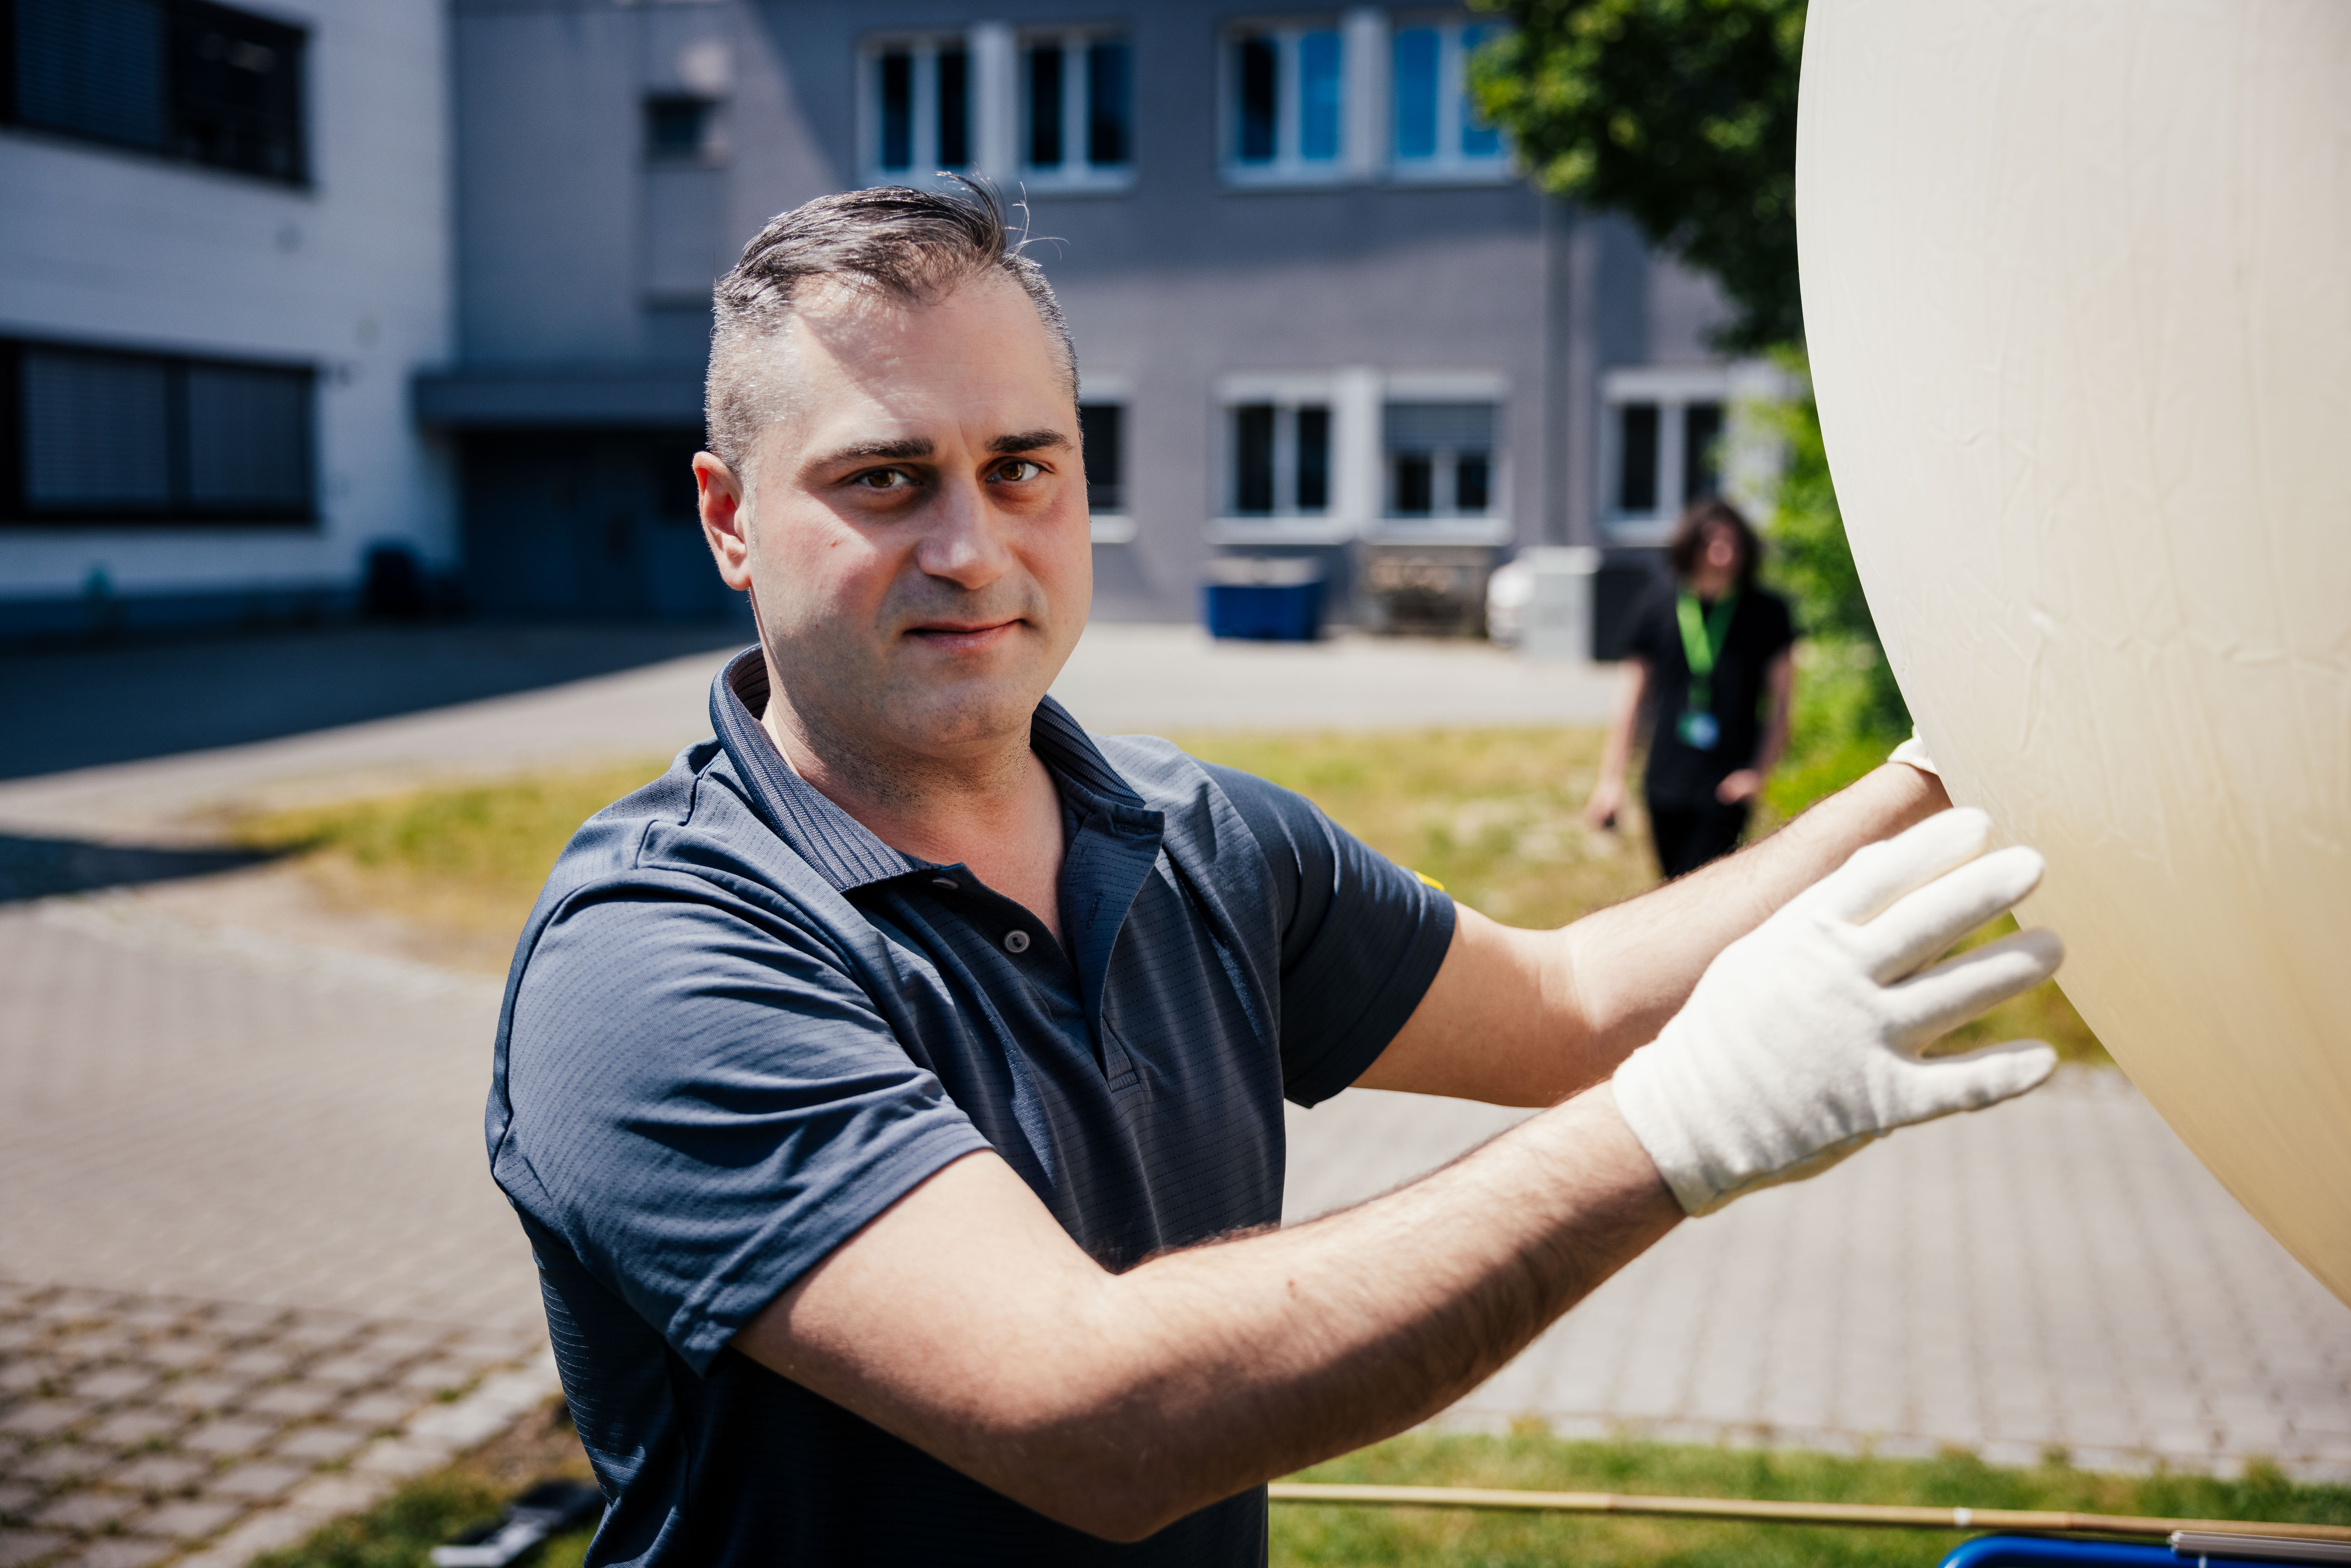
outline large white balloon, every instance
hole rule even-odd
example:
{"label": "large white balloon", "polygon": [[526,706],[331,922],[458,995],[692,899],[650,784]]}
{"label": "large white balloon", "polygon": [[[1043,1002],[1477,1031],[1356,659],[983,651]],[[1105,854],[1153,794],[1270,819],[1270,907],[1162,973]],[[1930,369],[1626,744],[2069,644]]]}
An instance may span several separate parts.
{"label": "large white balloon", "polygon": [[2029,914],[2068,939],[2064,989],[2152,1103],[2239,1199],[2335,1294],[2351,1302],[2351,5],[2338,0],[1813,0],[1806,30],[1799,128],[1798,207],[1806,327],[1829,457],[1864,582],[1898,679],[1956,800],[1987,807],[2006,833],[2045,851],[2051,870]]}

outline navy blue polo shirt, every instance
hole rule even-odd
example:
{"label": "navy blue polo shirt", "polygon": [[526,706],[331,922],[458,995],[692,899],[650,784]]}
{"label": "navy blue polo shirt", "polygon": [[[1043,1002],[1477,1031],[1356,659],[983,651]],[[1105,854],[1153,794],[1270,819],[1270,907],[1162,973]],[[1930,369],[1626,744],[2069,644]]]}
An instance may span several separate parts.
{"label": "navy blue polo shirt", "polygon": [[1454,929],[1451,904],[1343,831],[1301,797],[1145,737],[1091,737],[1050,698],[1035,713],[1031,744],[1058,785],[1068,832],[1060,898],[1068,946],[959,864],[931,864],[890,848],[793,773],[758,723],[767,678],[756,648],[735,659],[712,687],[714,738],[686,749],[664,776],[586,822],[559,861],[520,940],[501,1018],[486,1126],[492,1166],[533,1244],[565,1392],[609,1503],[590,1563],[1262,1563],[1267,1547],[1263,1490],[1212,1505],[1138,1544],[1115,1546],[1049,1521],[729,1348],[738,1331],[835,1247],[947,1162],[991,1148],[1027,1181],[1080,1246],[1108,1269],[1280,1218],[1284,1096],[1310,1105],[1353,1082],[1401,1028],[1436,974]]}

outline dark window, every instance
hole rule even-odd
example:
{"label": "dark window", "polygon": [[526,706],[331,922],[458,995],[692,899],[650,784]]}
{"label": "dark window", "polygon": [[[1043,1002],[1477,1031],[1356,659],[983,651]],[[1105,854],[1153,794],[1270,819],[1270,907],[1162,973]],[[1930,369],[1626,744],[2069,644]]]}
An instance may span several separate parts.
{"label": "dark window", "polygon": [[959,48],[942,51],[937,57],[939,164],[954,170],[969,164],[969,72],[967,53]]}
{"label": "dark window", "polygon": [[1087,52],[1088,87],[1088,162],[1096,165],[1118,165],[1129,162],[1129,53],[1124,42],[1102,42],[1091,45]]}
{"label": "dark window", "polygon": [[1459,455],[1455,461],[1455,511],[1464,513],[1485,512],[1489,505],[1489,457],[1483,454]]}
{"label": "dark window", "polygon": [[1235,408],[1236,512],[1242,515],[1270,515],[1274,509],[1274,456],[1276,410],[1272,404],[1247,404]]}
{"label": "dark window", "polygon": [[1278,120],[1278,51],[1274,39],[1259,37],[1238,39],[1234,47],[1238,112],[1237,157],[1243,162],[1269,162],[1275,157]]}
{"label": "dark window", "polygon": [[1325,510],[1329,504],[1331,413],[1327,406],[1305,406],[1296,410],[1297,467],[1296,474],[1296,506],[1301,512]]}
{"label": "dark window", "polygon": [[912,165],[913,63],[911,55],[904,51],[884,52],[878,60],[880,85],[880,166],[886,170],[905,170]]}
{"label": "dark window", "polygon": [[1123,406],[1113,403],[1085,403],[1078,408],[1089,510],[1117,514],[1124,509],[1123,481]]}
{"label": "dark window", "polygon": [[1658,463],[1659,406],[1652,402],[1635,402],[1620,405],[1620,444],[1617,510],[1628,514],[1654,513],[1658,504]]}
{"label": "dark window", "polygon": [[12,521],[308,521],[313,517],[313,372],[308,368],[247,364],[0,341],[0,378],[8,395],[0,402],[0,509]]}
{"label": "dark window", "polygon": [[1036,47],[1028,51],[1029,163],[1042,168],[1057,167],[1063,162],[1063,50],[1058,44]]}
{"label": "dark window", "polygon": [[1434,508],[1434,466],[1430,455],[1424,453],[1399,453],[1393,455],[1394,508],[1399,516],[1428,515]]}
{"label": "dark window", "polygon": [[715,106],[708,100],[690,97],[663,96],[647,99],[645,105],[645,147],[649,160],[668,161],[699,158],[706,147]]}
{"label": "dark window", "polygon": [[8,59],[0,117],[13,122],[291,183],[306,179],[301,105],[304,30],[200,0],[15,0],[1,5]]}
{"label": "dark window", "polygon": [[1724,408],[1719,402],[1692,402],[1684,408],[1683,495],[1686,502],[1715,495],[1719,491],[1719,445],[1724,425]]}

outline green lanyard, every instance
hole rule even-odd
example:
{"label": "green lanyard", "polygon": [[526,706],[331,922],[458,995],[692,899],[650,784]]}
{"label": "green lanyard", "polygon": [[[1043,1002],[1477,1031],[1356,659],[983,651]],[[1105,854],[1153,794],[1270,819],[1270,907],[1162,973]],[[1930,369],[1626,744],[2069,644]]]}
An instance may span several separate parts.
{"label": "green lanyard", "polygon": [[1711,709],[1711,677],[1725,642],[1739,594],[1734,591],[1725,594],[1702,621],[1698,600],[1687,591],[1677,595],[1677,615],[1690,677],[1686,711],[1706,712]]}

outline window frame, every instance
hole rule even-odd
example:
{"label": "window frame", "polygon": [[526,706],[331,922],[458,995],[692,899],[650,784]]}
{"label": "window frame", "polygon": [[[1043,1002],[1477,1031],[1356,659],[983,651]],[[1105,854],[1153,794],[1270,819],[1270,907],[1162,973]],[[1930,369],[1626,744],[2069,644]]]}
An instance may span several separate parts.
{"label": "window frame", "polygon": [[[324,521],[319,503],[320,368],[312,363],[244,356],[148,350],[110,344],[12,335],[0,338],[0,531],[74,530],[130,526],[161,528],[315,529]],[[45,351],[162,365],[167,374],[166,434],[172,499],[162,506],[110,504],[80,507],[40,507],[27,496],[27,411],[24,400],[24,357],[27,351]],[[203,504],[192,499],[186,402],[190,371],[270,371],[299,377],[304,384],[302,443],[303,500],[288,506]]]}
{"label": "window frame", "polygon": [[[18,0],[0,0],[0,129],[159,160],[178,166],[260,181],[272,185],[308,191],[313,184],[309,70],[314,28],[293,20],[211,0],[152,0],[162,29],[162,52],[157,86],[161,96],[161,138],[155,143],[25,119],[17,88]],[[282,114],[271,114],[287,141],[287,168],[274,171],[225,158],[205,156],[189,150],[185,117],[191,107],[187,79],[192,73],[182,57],[181,41],[211,18],[225,17],[275,38],[262,47],[285,48],[292,57],[279,81],[286,99]]]}
{"label": "window frame", "polygon": [[[1515,496],[1510,423],[1517,405],[1510,376],[1499,370],[1468,368],[1405,370],[1384,374],[1379,389],[1377,421],[1378,489],[1375,514],[1363,537],[1378,544],[1501,545],[1516,537]],[[1395,505],[1395,455],[1388,448],[1384,432],[1386,406],[1401,403],[1485,404],[1492,410],[1491,434],[1486,455],[1488,502],[1483,511],[1462,512],[1457,507],[1423,513],[1399,513]],[[1448,494],[1458,476],[1449,475],[1439,481],[1433,476],[1433,501]],[[1432,461],[1457,462],[1462,453],[1452,448],[1431,448]]]}
{"label": "window frame", "polygon": [[[1602,374],[1598,403],[1597,523],[1603,543],[1650,547],[1668,542],[1682,508],[1694,497],[1686,493],[1691,466],[1686,446],[1689,409],[1709,403],[1720,407],[1714,492],[1758,518],[1768,507],[1783,456],[1779,441],[1750,412],[1754,405],[1789,395],[1792,383],[1768,361],[1743,361],[1703,365],[1614,367]],[[1658,407],[1656,505],[1649,512],[1629,512],[1620,505],[1625,460],[1622,410],[1629,404],[1654,403]]]}
{"label": "window frame", "polygon": [[[1507,183],[1519,178],[1515,150],[1506,131],[1498,132],[1498,151],[1471,155],[1461,149],[1469,101],[1467,77],[1469,48],[1463,40],[1468,30],[1499,33],[1503,25],[1492,19],[1463,16],[1460,13],[1399,12],[1391,17],[1382,69],[1386,87],[1381,159],[1389,179],[1403,185]],[[1425,28],[1437,32],[1438,39],[1436,87],[1437,150],[1432,156],[1406,158],[1400,152],[1402,96],[1395,62],[1399,40],[1405,32]]]}
{"label": "window frame", "polygon": [[[1219,173],[1228,185],[1239,189],[1322,187],[1346,184],[1359,179],[1351,144],[1355,133],[1349,99],[1357,87],[1348,56],[1352,44],[1344,13],[1286,13],[1234,20],[1219,29],[1217,50],[1217,145]],[[1237,57],[1239,44],[1255,36],[1273,39],[1276,51],[1276,113],[1273,158],[1264,162],[1244,162],[1240,155],[1240,85]],[[1337,43],[1335,150],[1330,159],[1305,159],[1301,152],[1302,104],[1301,43],[1305,37],[1328,33]]]}
{"label": "window frame", "polygon": [[[951,29],[875,33],[860,39],[855,89],[858,162],[867,183],[925,186],[939,183],[942,172],[981,174],[981,116],[984,95],[977,78],[985,66],[968,31]],[[884,165],[883,63],[886,56],[903,52],[910,56],[909,162],[896,167]],[[965,58],[965,160],[951,164],[941,157],[939,56],[959,52]]]}
{"label": "window frame", "polygon": [[[1134,185],[1137,166],[1134,48],[1128,28],[1112,23],[1088,26],[1023,28],[1017,37],[1013,55],[1014,145],[1017,177],[1037,194],[1118,193]],[[1117,163],[1094,163],[1090,156],[1093,82],[1090,52],[1096,45],[1122,45],[1126,52],[1125,158]],[[1031,162],[1034,101],[1030,89],[1031,50],[1055,45],[1061,50],[1062,68],[1060,100],[1062,127],[1062,162],[1055,166]]]}
{"label": "window frame", "polygon": [[1134,402],[1124,382],[1089,377],[1079,399],[1081,434],[1085,408],[1109,408],[1116,411],[1118,430],[1119,492],[1115,507],[1096,509],[1092,501],[1092,483],[1087,480],[1091,538],[1094,544],[1130,543],[1139,532],[1133,512],[1134,489],[1132,466]]}

